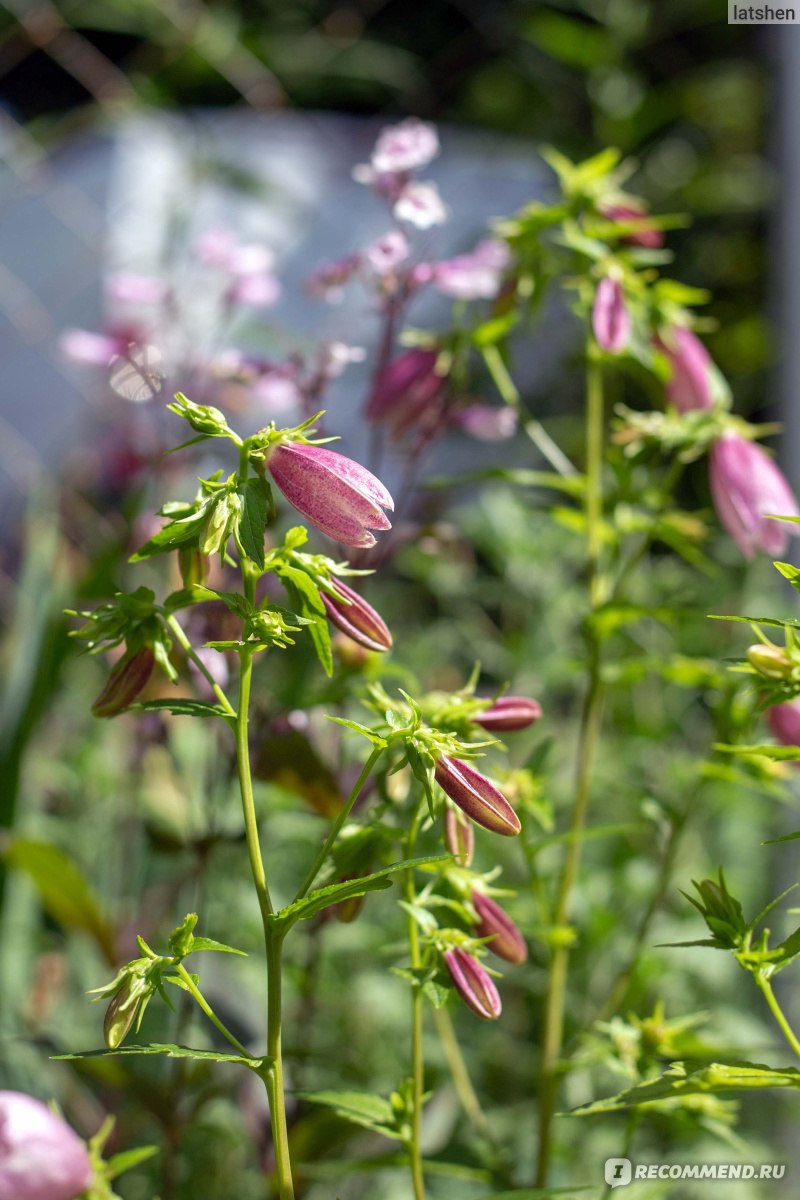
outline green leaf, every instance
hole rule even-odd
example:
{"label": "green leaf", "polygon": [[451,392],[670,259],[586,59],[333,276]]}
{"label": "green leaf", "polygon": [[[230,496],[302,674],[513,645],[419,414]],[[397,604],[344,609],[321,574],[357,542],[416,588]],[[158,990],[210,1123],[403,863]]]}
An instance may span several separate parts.
{"label": "green leaf", "polygon": [[743,616],[724,614],[708,614],[708,619],[720,620],[752,624],[765,625],[778,628],[800,628],[800,622],[796,619],[783,620],[770,617]]}
{"label": "green leaf", "polygon": [[64,851],[48,843],[24,839],[14,839],[5,852],[6,863],[11,867],[25,872],[33,881],[39,893],[44,910],[59,924],[66,929],[81,929],[92,935],[109,961],[114,961],[114,934],[110,925],[103,916],[94,893],[78,867]]}
{"label": "green leaf", "polygon": [[269,505],[269,489],[267,483],[259,476],[247,480],[238,488],[242,501],[242,508],[238,518],[238,534],[242,547],[249,558],[262,570],[265,564],[264,541],[267,524]]}
{"label": "green leaf", "polygon": [[174,1044],[161,1044],[157,1043],[143,1046],[133,1045],[126,1045],[113,1050],[105,1049],[52,1056],[55,1061],[71,1061],[126,1056],[162,1056],[177,1059],[186,1059],[243,1065],[257,1072],[270,1066],[272,1061],[269,1057],[253,1058],[242,1055],[224,1052],[201,1050]]}
{"label": "green leaf", "polygon": [[675,1063],[660,1077],[624,1090],[616,1095],[573,1110],[568,1115],[591,1115],[634,1108],[660,1100],[679,1099],[685,1096],[703,1094],[725,1094],[732,1091],[771,1088],[783,1088],[800,1089],[800,1070],[794,1068],[774,1069],[764,1065],[741,1062],[730,1064],[713,1063],[696,1070],[688,1072],[685,1063]]}
{"label": "green leaf", "polygon": [[330,1108],[339,1116],[350,1122],[382,1134],[389,1138],[399,1140],[401,1135],[396,1126],[394,1112],[390,1103],[386,1098],[377,1094],[343,1090],[339,1091],[301,1092],[297,1094],[301,1099]]}
{"label": "green leaf", "polygon": [[758,755],[778,761],[791,761],[800,760],[800,746],[783,746],[768,744],[754,744],[750,745],[715,743],[713,749],[722,753],[741,755]]}
{"label": "green leaf", "polygon": [[356,897],[391,886],[391,875],[400,871],[450,859],[449,855],[441,854],[400,861],[371,874],[317,889],[275,913],[269,919],[276,932],[283,934],[297,921],[308,919],[323,909],[347,899]]}
{"label": "green leaf", "polygon": [[[777,838],[765,840],[761,843],[762,845],[777,844],[800,839],[800,830]],[[800,748],[798,748],[799,753],[800,755]]]}
{"label": "green leaf", "polygon": [[327,676],[331,677],[333,673],[333,662],[330,635],[325,607],[319,589],[311,576],[300,568],[282,561],[276,567],[276,572],[287,590],[293,607],[299,614],[312,622],[308,629],[319,660]]}
{"label": "green leaf", "polygon": [[247,952],[242,951],[238,949],[206,937],[199,936],[194,938],[191,946],[190,953],[201,951],[212,951],[229,953],[242,956],[247,956]]}
{"label": "green leaf", "polygon": [[220,705],[203,702],[189,698],[180,697],[173,699],[165,699],[141,702],[131,705],[129,710],[169,712],[173,715],[207,718],[212,717],[221,717],[228,720],[229,714]]}
{"label": "green leaf", "polygon": [[204,505],[199,511],[179,520],[170,522],[130,557],[130,563],[142,561],[159,554],[166,553],[179,546],[195,540],[199,537],[208,514],[208,505]]}
{"label": "green leaf", "polygon": [[150,1145],[134,1148],[117,1154],[108,1159],[105,1165],[106,1178],[110,1181],[116,1178],[123,1173],[134,1168],[144,1162],[150,1159],[159,1153],[159,1147]]}
{"label": "green leaf", "polygon": [[519,322],[520,318],[518,313],[513,310],[500,316],[494,317],[480,324],[472,330],[471,339],[475,346],[481,349],[495,344],[506,339],[513,329]]}

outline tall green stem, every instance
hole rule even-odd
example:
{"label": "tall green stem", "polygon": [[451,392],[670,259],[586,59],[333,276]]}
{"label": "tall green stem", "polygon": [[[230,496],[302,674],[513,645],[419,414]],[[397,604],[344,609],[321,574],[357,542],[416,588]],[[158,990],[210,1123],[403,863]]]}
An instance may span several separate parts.
{"label": "tall green stem", "polygon": [[[551,952],[543,1023],[539,1094],[539,1140],[536,1187],[546,1187],[550,1167],[553,1119],[557,1094],[559,1063],[562,1048],[571,938],[567,929],[574,887],[577,879],[591,787],[592,767],[602,721],[603,693],[598,642],[590,622],[588,629],[588,681],[581,717],[577,757],[574,800],[569,828],[569,836],[553,914],[554,942]],[[602,483],[604,415],[601,368],[590,356],[587,371],[586,445],[587,455],[585,507],[588,569],[588,586],[591,608],[595,609],[603,600],[603,583],[600,573],[602,544],[603,496]]]}
{"label": "tall green stem", "polygon": [[766,977],[756,972],[754,976],[755,981],[764,996],[772,1014],[788,1043],[796,1055],[800,1056],[800,1042],[792,1029],[775,996],[770,983]]}
{"label": "tall green stem", "polygon": [[[423,1005],[422,988],[415,983],[412,988],[411,1056],[412,1078],[412,1102],[411,1133],[408,1149],[414,1194],[414,1200],[425,1200],[425,1188],[422,1163],[421,1133],[424,1086]],[[416,973],[422,966],[418,925],[410,913],[408,919],[408,932],[411,968]],[[406,857],[411,858],[414,852],[421,811],[421,804],[417,809],[410,828],[406,844]],[[416,899],[413,868],[405,873],[405,896],[408,904],[413,905]]]}

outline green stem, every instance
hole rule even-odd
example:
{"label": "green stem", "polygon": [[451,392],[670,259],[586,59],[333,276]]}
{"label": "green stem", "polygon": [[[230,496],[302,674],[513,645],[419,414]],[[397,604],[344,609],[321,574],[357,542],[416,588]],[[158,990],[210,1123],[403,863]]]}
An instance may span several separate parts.
{"label": "green stem", "polygon": [[189,973],[182,964],[178,963],[175,968],[186,989],[204,1013],[222,1035],[239,1054],[248,1059],[252,1057],[247,1049],[227,1028],[214,1012],[202,994]]}
{"label": "green stem", "polygon": [[[415,983],[412,988],[411,1055],[412,1079],[412,1101],[411,1134],[408,1146],[411,1174],[415,1200],[425,1200],[425,1189],[422,1160],[421,1132],[424,1089],[423,1002],[422,988]],[[414,972],[422,966],[418,925],[410,913],[408,919],[408,933],[411,967]],[[406,845],[406,857],[413,857],[421,813],[421,802],[411,823]],[[414,905],[416,898],[413,867],[405,873],[405,893],[407,904]]]}
{"label": "green stem", "polygon": [[[590,624],[588,633],[589,677],[581,718],[577,756],[575,790],[568,841],[553,914],[553,923],[556,940],[551,952],[543,1022],[539,1093],[539,1140],[536,1187],[547,1186],[551,1154],[552,1129],[558,1086],[559,1063],[562,1050],[571,938],[567,934],[573,892],[578,872],[591,787],[593,763],[601,729],[604,688],[601,679],[599,646]],[[602,541],[603,498],[602,483],[604,414],[601,368],[590,356],[587,368],[587,399],[586,432],[587,459],[585,509],[587,538],[588,588],[592,610],[602,603],[603,583],[600,573]]]}
{"label": "green stem", "polygon": [[305,897],[313,884],[330,852],[362,789],[370,775],[382,751],[382,747],[376,747],[371,754],[364,766],[348,798],[332,825],[328,835],[323,845],[320,849],[309,871],[303,884],[295,897],[295,901]]}
{"label": "green stem", "polygon": [[167,622],[180,646],[209,684],[222,707],[229,716],[236,717],[236,712],[224,691],[214,679],[207,667],[197,653],[182,627],[174,614],[170,614],[167,618]]}
{"label": "green stem", "polygon": [[265,941],[268,945],[270,935],[269,918],[273,912],[261,851],[251,775],[248,734],[249,707],[251,687],[253,651],[245,645],[240,652],[240,686],[236,736],[237,762],[248,852],[252,874],[256,890],[264,928]]}
{"label": "green stem", "polygon": [[443,1007],[435,1010],[435,1018],[440,1040],[458,1098],[470,1123],[478,1134],[493,1143],[491,1132],[473,1085],[447,1009]]}
{"label": "green stem", "polygon": [[285,1098],[282,1056],[282,953],[283,941],[282,937],[270,936],[267,946],[268,983],[268,1026],[267,1049],[273,1063],[266,1080],[271,1117],[279,1200],[294,1200],[294,1195],[285,1108]]}
{"label": "green stem", "polygon": [[[532,418],[528,418],[523,425],[524,431],[546,460],[556,472],[566,477],[575,476],[577,472],[574,466],[540,423]],[[522,412],[521,398],[497,345],[486,346],[482,351],[485,363],[499,394],[506,404],[513,408],[518,414]]]}
{"label": "green stem", "polygon": [[792,1029],[775,996],[769,980],[761,974],[754,973],[755,982],[764,996],[772,1014],[794,1053],[800,1057],[800,1042]]}

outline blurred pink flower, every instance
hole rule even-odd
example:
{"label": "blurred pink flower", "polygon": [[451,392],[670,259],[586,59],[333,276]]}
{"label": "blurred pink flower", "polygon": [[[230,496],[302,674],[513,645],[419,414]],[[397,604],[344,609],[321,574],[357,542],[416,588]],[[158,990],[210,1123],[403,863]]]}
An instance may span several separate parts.
{"label": "blurred pink flower", "polygon": [[364,258],[368,264],[377,274],[382,275],[393,271],[408,258],[410,251],[410,246],[406,237],[400,230],[391,230],[366,247],[364,254]]}
{"label": "blurred pink flower", "polygon": [[0,1091],[0,1200],[74,1200],[90,1186],[94,1174],[85,1144],[66,1123],[41,1102],[23,1093],[11,1091]]}
{"label": "blurred pink flower", "polygon": [[236,245],[236,237],[233,231],[226,227],[213,227],[201,233],[194,243],[194,253],[197,259],[206,266],[222,269],[227,269],[232,254]]}
{"label": "blurred pink flower", "polygon": [[269,307],[275,304],[280,297],[281,289],[278,281],[273,275],[255,275],[245,274],[233,280],[228,292],[228,296],[232,302],[251,307]]}
{"label": "blurred pink flower", "polygon": [[153,305],[161,303],[166,297],[169,291],[169,285],[163,280],[153,276],[135,273],[121,272],[108,277],[105,284],[106,293],[109,299],[121,304],[134,304]]}
{"label": "blurred pink flower", "polygon": [[319,446],[288,442],[273,447],[268,454],[266,465],[275,482],[289,502],[313,524],[329,537],[344,544],[368,548],[377,543],[371,529],[385,530],[392,528],[382,509],[394,508],[392,497],[382,483],[364,467],[342,455]]}
{"label": "blurred pink flower", "polygon": [[435,764],[435,780],[455,804],[472,820],[493,832],[506,836],[514,836],[520,833],[521,824],[512,807],[496,786],[467,762],[442,755]]}
{"label": "blurred pink flower", "polygon": [[113,334],[106,334],[74,328],[63,331],[59,339],[59,348],[72,361],[96,365],[108,366],[112,358],[122,353],[127,349],[128,341]]}
{"label": "blurred pink flower", "polygon": [[[784,703],[773,706],[767,710],[767,722],[774,737],[782,744],[788,746],[800,746],[800,699],[795,699]],[[793,764],[800,769],[800,762]]]}
{"label": "blurred pink flower", "polygon": [[508,406],[485,405],[476,403],[457,410],[450,417],[451,424],[477,439],[483,441],[499,441],[514,437],[518,426],[518,416],[515,410]]}
{"label": "blurred pink flower", "polygon": [[442,200],[436,185],[428,182],[412,182],[404,186],[394,205],[393,215],[398,220],[407,222],[422,230],[428,229],[435,225],[442,224],[447,220],[448,211]]}
{"label": "blurred pink flower", "polygon": [[377,174],[390,173],[405,173],[427,165],[439,153],[439,139],[435,126],[410,116],[398,124],[384,128],[377,139],[371,158],[371,166]]}
{"label": "blurred pink flower", "polygon": [[611,354],[619,354],[629,342],[631,331],[631,320],[622,288],[617,280],[606,276],[599,281],[595,296],[592,313],[592,326],[595,338],[602,349]]}
{"label": "blurred pink flower", "polygon": [[762,550],[772,556],[779,556],[785,553],[790,535],[798,533],[797,526],[766,518],[767,514],[800,516],[794,496],[784,475],[760,446],[735,434],[726,434],[712,445],[710,452],[710,483],[713,500],[721,523],[748,559],[758,550]]}
{"label": "blurred pink flower", "polygon": [[666,402],[684,413],[694,409],[707,409],[712,407],[711,378],[712,360],[704,346],[692,331],[684,327],[674,326],[666,339],[656,338],[655,347],[667,357],[672,372],[665,388]]}
{"label": "blurred pink flower", "polygon": [[362,259],[360,255],[354,253],[333,261],[321,264],[312,274],[307,281],[307,290],[313,297],[324,300],[330,303],[340,303],[344,294],[343,289],[357,271],[361,265]]}
{"label": "blurred pink flower", "polygon": [[489,949],[497,956],[511,963],[518,964],[525,962],[528,956],[528,949],[522,933],[513,921],[497,903],[488,895],[476,890],[470,897],[479,919],[476,931],[479,937],[484,938],[491,937],[491,941],[487,943]]}
{"label": "blurred pink flower", "polygon": [[478,244],[472,252],[432,264],[432,282],[442,292],[457,299],[465,300],[494,298],[499,293],[502,273],[510,263],[510,253],[505,243],[493,240],[487,240]]}
{"label": "blurred pink flower", "polygon": [[407,428],[423,415],[428,408],[437,402],[446,385],[446,378],[435,371],[440,352],[435,349],[414,348],[403,353],[388,363],[378,378],[366,406],[365,415],[367,420],[374,423],[388,422],[397,432]]}
{"label": "blurred pink flower", "polygon": [[444,960],[457,991],[470,1009],[478,1016],[486,1020],[498,1019],[502,1011],[502,1003],[496,987],[491,977],[476,958],[460,947],[455,947],[445,951]]}
{"label": "blurred pink flower", "polygon": [[643,225],[635,232],[628,233],[619,239],[623,244],[634,245],[651,249],[657,249],[663,246],[665,240],[663,231],[654,226],[648,227],[646,221],[648,214],[646,209],[633,201],[629,200],[623,203],[600,204],[599,209],[600,213],[608,220],[613,222],[626,223],[634,221],[641,221]]}

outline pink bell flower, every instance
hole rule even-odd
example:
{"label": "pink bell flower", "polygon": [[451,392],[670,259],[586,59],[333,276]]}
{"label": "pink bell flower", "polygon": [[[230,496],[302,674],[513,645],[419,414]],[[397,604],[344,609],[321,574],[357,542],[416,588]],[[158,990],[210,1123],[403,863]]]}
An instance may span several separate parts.
{"label": "pink bell flower", "polygon": [[501,1015],[502,1003],[497,989],[491,977],[476,959],[461,947],[455,947],[445,951],[444,960],[456,988],[466,1005],[479,1017],[485,1020],[495,1020]]}
{"label": "pink bell flower", "polygon": [[767,518],[767,513],[782,516],[800,516],[794,496],[782,472],[760,446],[735,434],[726,434],[713,444],[710,451],[710,483],[712,496],[721,523],[746,557],[751,558],[758,549],[774,557],[781,556],[786,552],[790,535],[798,533],[798,526]]}
{"label": "pink bell flower", "polygon": [[391,633],[379,613],[356,592],[341,580],[337,578],[334,583],[338,596],[334,597],[326,592],[320,592],[329,620],[352,640],[367,649],[375,651],[387,651],[393,645]]}
{"label": "pink bell flower", "polygon": [[671,331],[667,340],[659,338],[655,341],[656,348],[667,357],[672,372],[665,388],[666,402],[683,413],[695,409],[708,409],[714,405],[711,390],[711,373],[713,362],[704,345],[691,330],[676,325]]}
{"label": "pink bell flower", "polygon": [[0,1200],[75,1200],[91,1185],[94,1174],[85,1144],[62,1118],[54,1114],[47,1106],[31,1096],[16,1091],[0,1091]]}
{"label": "pink bell flower", "polygon": [[600,347],[608,353],[617,354],[623,350],[630,340],[631,328],[631,320],[622,289],[618,281],[607,276],[600,280],[596,291],[592,313],[592,325],[595,338]]}
{"label": "pink bell flower", "polygon": [[467,762],[442,755],[435,764],[435,777],[438,784],[454,803],[472,820],[493,832],[506,836],[516,836],[521,830],[520,821],[512,807],[496,786]]}
{"label": "pink bell flower", "polygon": [[490,732],[511,732],[521,730],[534,724],[542,715],[541,705],[536,700],[517,696],[503,696],[474,718],[475,722]]}
{"label": "pink bell flower", "polygon": [[376,540],[370,529],[386,530],[392,527],[382,509],[394,510],[394,502],[389,492],[379,480],[364,467],[340,454],[319,446],[289,442],[272,447],[265,464],[274,481],[290,503],[317,528],[331,538],[344,544],[366,548],[375,545]]}
{"label": "pink bell flower", "polygon": [[487,946],[495,955],[507,961],[518,965],[526,961],[529,952],[521,931],[500,906],[489,896],[476,890],[470,897],[479,919],[476,929],[478,936],[491,939]]}

